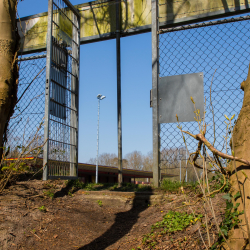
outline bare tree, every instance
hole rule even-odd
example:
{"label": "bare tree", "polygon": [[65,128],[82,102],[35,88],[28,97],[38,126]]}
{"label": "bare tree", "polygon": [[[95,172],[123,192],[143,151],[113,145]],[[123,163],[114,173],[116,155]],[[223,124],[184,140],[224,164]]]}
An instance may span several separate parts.
{"label": "bare tree", "polygon": [[153,163],[153,152],[151,151],[145,156],[143,156],[143,170],[148,171],[152,171]]}
{"label": "bare tree", "polygon": [[[118,158],[116,154],[112,153],[102,153],[104,154],[100,154],[98,158],[98,164],[106,166],[112,166],[117,167],[118,165]],[[90,158],[88,162],[88,163],[92,164],[96,164],[96,158]]]}
{"label": "bare tree", "polygon": [[127,168],[139,170],[142,170],[143,166],[143,156],[141,152],[136,150],[132,152],[127,154],[125,157],[125,158],[127,161]]}
{"label": "bare tree", "polygon": [[13,113],[17,98],[18,71],[17,58],[17,53],[19,49],[19,35],[18,35],[16,19],[17,0],[0,0],[0,60],[0,118],[0,157],[2,157],[3,147],[3,143],[7,140],[6,135],[8,123],[10,118]]}

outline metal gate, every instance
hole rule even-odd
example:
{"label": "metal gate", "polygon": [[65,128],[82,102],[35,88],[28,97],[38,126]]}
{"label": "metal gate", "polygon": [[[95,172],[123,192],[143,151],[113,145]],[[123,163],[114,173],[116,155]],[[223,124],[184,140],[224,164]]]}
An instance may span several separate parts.
{"label": "metal gate", "polygon": [[80,36],[80,16],[78,12],[68,0],[49,0],[48,13],[47,53],[46,74],[45,107],[44,132],[44,139],[45,143],[44,148],[43,163],[44,169],[43,176],[43,180],[57,178],[66,179],[78,177],[78,131],[79,87],[79,68]]}
{"label": "metal gate", "polygon": [[[206,138],[219,150],[225,153],[230,153],[230,148],[229,141],[224,139],[226,127],[224,114],[231,117],[234,113],[236,121],[241,108],[243,99],[243,91],[239,89],[241,82],[245,80],[247,76],[250,58],[250,16],[246,15],[240,17],[220,19],[222,20],[205,22],[171,28],[159,29],[158,33],[159,39],[159,78],[169,76],[203,72],[204,76],[204,93],[206,108],[205,122],[209,125],[206,132]],[[162,174],[171,171],[171,173],[180,174],[180,166],[184,164],[185,168],[187,158],[185,146],[181,132],[177,127],[177,122],[172,123],[160,123],[160,166]],[[196,122],[181,122],[180,124],[184,130],[197,134],[199,130]],[[186,141],[190,152],[196,151],[197,141],[186,135]],[[188,180],[196,180],[190,177],[193,175],[191,165],[188,174]],[[183,166],[182,171],[186,171]]]}

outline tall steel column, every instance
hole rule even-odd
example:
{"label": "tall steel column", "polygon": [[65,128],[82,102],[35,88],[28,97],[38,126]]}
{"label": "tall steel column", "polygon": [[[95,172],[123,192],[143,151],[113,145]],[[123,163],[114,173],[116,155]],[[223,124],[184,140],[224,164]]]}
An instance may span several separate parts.
{"label": "tall steel column", "polygon": [[121,106],[121,67],[120,48],[120,0],[116,0],[116,46],[117,66],[117,109],[118,129],[118,186],[121,186],[122,180],[122,125]]}
{"label": "tall steel column", "polygon": [[47,41],[46,70],[46,75],[45,96],[45,108],[44,129],[44,139],[45,145],[44,143],[43,162],[43,180],[47,180],[48,178],[48,160],[49,140],[48,142],[49,136],[49,116],[50,96],[50,91],[51,71],[51,60],[50,60],[52,56],[52,26],[53,6],[53,2],[54,1],[50,0],[48,2],[48,20],[47,37]]}
{"label": "tall steel column", "polygon": [[159,112],[158,107],[159,109],[158,102],[158,90],[159,68],[159,64],[158,37],[158,1],[156,0],[151,0],[152,12],[151,11],[152,21],[152,31],[151,29],[152,35],[152,102],[153,132],[153,183],[155,187],[159,187],[160,171],[159,165],[160,161],[160,127],[158,113]]}
{"label": "tall steel column", "polygon": [[100,98],[98,98],[98,117],[97,132],[97,149],[96,164],[96,178],[95,182],[98,183],[98,162],[99,158],[98,160],[99,154],[99,124],[100,108]]}
{"label": "tall steel column", "polygon": [[[70,117],[71,115],[70,123],[71,127],[70,132],[70,140],[71,144],[70,149],[70,176],[78,176],[78,138],[79,118],[78,120],[79,114],[79,65],[80,51],[80,47],[78,44],[80,40],[80,33],[79,29],[80,23],[80,17],[75,15],[73,15],[73,20],[72,20],[74,24],[72,29],[73,37],[74,41],[77,41],[77,45],[76,43],[72,42],[72,55],[74,59],[73,61],[72,59],[72,71],[73,75],[71,77],[71,82],[72,86],[71,87],[71,111]],[[77,111],[72,111],[75,110]]]}

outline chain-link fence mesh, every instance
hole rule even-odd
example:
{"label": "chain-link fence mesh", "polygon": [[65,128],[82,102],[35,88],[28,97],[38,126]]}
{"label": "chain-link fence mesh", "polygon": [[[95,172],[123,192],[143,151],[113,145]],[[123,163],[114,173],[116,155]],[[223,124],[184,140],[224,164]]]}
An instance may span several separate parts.
{"label": "chain-link fence mesh", "polygon": [[[15,158],[20,156],[24,149],[27,151],[31,149],[43,145],[44,137],[43,120],[44,116],[45,96],[46,58],[46,54],[42,53],[36,53],[35,55],[23,56],[18,58],[19,66],[18,98],[14,113],[9,122],[8,133],[6,147],[9,147],[10,150],[7,158]],[[30,156],[38,151],[32,151],[29,155]],[[42,149],[38,156],[42,158]]]}
{"label": "chain-link fence mesh", "polygon": [[[245,80],[247,76],[250,57],[250,16],[233,18],[166,29],[159,32],[159,47],[160,77],[203,72],[204,74],[204,95],[206,106],[205,122],[209,125],[206,132],[206,138],[212,143],[214,142],[215,147],[225,153],[230,153],[229,143],[225,144],[226,127],[224,114],[231,117],[234,113],[236,121],[241,108],[244,94],[240,87],[241,82]],[[187,158],[185,146],[180,130],[177,127],[178,123],[163,123],[160,128],[160,137],[161,142],[160,149],[161,153],[160,164],[161,171],[169,173],[170,169],[179,167],[180,159],[184,160]],[[184,122],[180,124],[184,130],[188,131],[196,135],[199,131],[197,122]],[[194,152],[197,148],[197,141],[188,136],[185,136],[189,151]]]}

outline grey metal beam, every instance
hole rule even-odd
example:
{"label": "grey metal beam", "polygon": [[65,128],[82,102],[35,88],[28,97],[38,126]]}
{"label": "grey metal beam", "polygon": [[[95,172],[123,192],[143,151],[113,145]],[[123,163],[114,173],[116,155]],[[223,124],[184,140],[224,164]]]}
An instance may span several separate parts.
{"label": "grey metal beam", "polygon": [[76,155],[76,168],[77,170],[76,175],[78,178],[78,172],[79,164],[78,166],[79,161],[78,156],[79,158],[79,104],[80,86],[80,18],[78,15],[77,19],[79,27],[77,28],[79,28],[77,36],[79,44],[78,49],[78,61],[79,59],[78,67],[77,71],[78,71],[77,91],[77,93],[78,93],[76,98],[77,114],[76,129],[77,127],[76,134],[76,144],[77,148]]}
{"label": "grey metal beam", "polygon": [[63,0],[74,13],[75,15],[76,13],[77,17],[81,17],[80,13],[79,13],[78,9],[77,9],[73,6],[69,0]]}
{"label": "grey metal beam", "polygon": [[118,139],[118,186],[120,187],[122,183],[122,134],[122,123],[121,104],[121,58],[121,54],[120,49],[121,51],[120,44],[120,0],[116,0],[116,47],[117,67],[117,111]]}
{"label": "grey metal beam", "polygon": [[248,16],[243,16],[227,19],[217,20],[215,21],[211,21],[199,23],[184,25],[175,27],[167,28],[161,28],[160,26],[159,34],[163,33],[172,32],[183,30],[194,29],[196,28],[207,27],[222,24],[228,23],[241,21],[248,20],[250,19],[250,15],[246,15]]}
{"label": "grey metal beam", "polygon": [[152,12],[152,107],[152,112],[153,112],[152,116],[153,122],[152,120],[153,128],[153,183],[155,187],[159,187],[160,171],[159,165],[160,161],[160,140],[159,136],[160,132],[158,113],[159,112],[158,97],[158,88],[159,68],[159,64],[158,37],[158,1],[156,0],[151,0]]}
{"label": "grey metal beam", "polygon": [[72,145],[71,147],[70,145],[70,176],[78,176],[78,138],[79,108],[79,65],[78,65],[80,53],[79,48],[80,47],[79,42],[79,35],[80,17],[76,15],[73,15],[73,33],[72,52],[72,64],[71,87],[71,116],[70,123],[71,127],[70,132],[70,141]]}
{"label": "grey metal beam", "polygon": [[52,27],[53,7],[53,2],[54,1],[50,0],[48,2],[48,14],[49,12],[48,19],[48,24],[47,35],[47,44],[46,65],[46,74],[45,95],[45,108],[44,129],[44,139],[45,145],[44,143],[43,164],[43,180],[47,180],[48,178],[48,160],[49,140],[49,122],[50,92],[51,71],[52,46]]}

